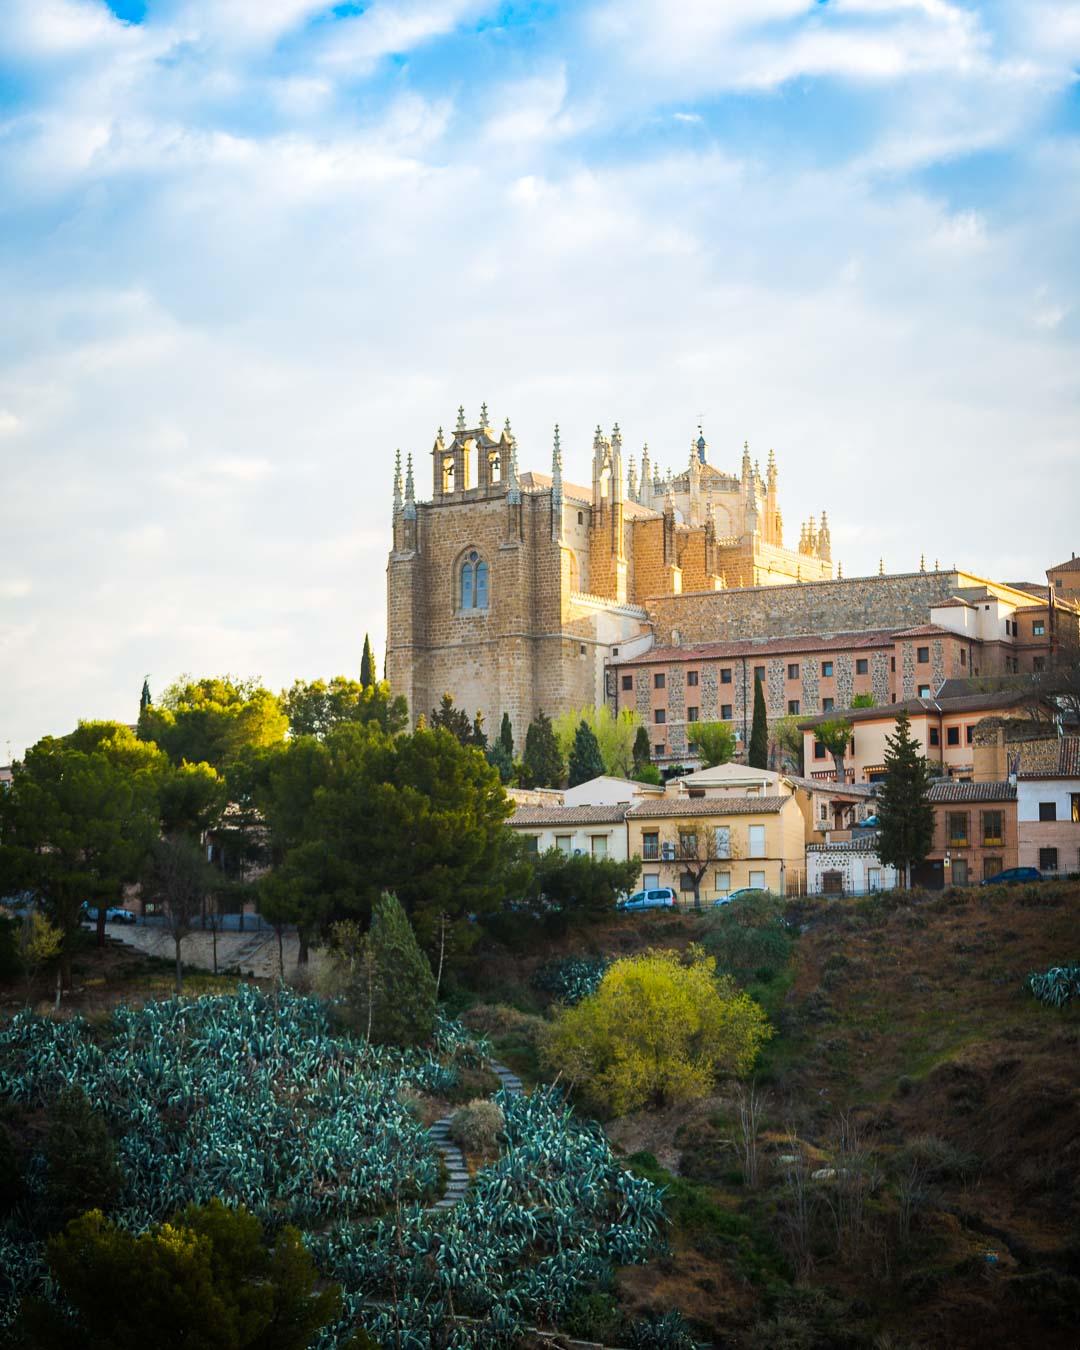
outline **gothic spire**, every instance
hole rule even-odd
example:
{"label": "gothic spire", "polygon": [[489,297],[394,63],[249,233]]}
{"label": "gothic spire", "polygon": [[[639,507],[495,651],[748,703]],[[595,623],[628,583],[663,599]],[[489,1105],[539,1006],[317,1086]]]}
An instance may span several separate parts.
{"label": "gothic spire", "polygon": [[458,433],[462,433],[466,430],[465,417],[465,413],[463,405],[459,405],[457,416],[456,431]]}
{"label": "gothic spire", "polygon": [[507,417],[504,429],[504,434],[509,441],[507,479],[507,498],[510,503],[515,505],[521,502],[521,493],[518,472],[518,462],[516,441],[511,432],[509,419]]}
{"label": "gothic spire", "polygon": [[777,476],[776,462],[774,450],[770,448],[767,461],[767,484],[770,489],[775,487]]}
{"label": "gothic spire", "polygon": [[562,540],[562,522],[563,500],[562,473],[563,468],[559,426],[555,424],[552,459],[552,519],[551,523],[552,539],[558,542]]}
{"label": "gothic spire", "polygon": [[481,405],[480,416],[480,428],[483,430],[487,429],[489,424],[488,406],[485,400]]}
{"label": "gothic spire", "polygon": [[412,455],[410,451],[407,456],[406,467],[404,509],[404,514],[407,519],[416,519],[415,489],[413,471]]}
{"label": "gothic spire", "polygon": [[613,453],[617,454],[621,454],[622,443],[621,430],[617,421],[613,427],[611,437],[611,445]]}
{"label": "gothic spire", "polygon": [[393,481],[393,513],[396,518],[402,507],[402,475],[401,452],[398,447],[395,457],[395,465]]}
{"label": "gothic spire", "polygon": [[635,457],[630,455],[627,474],[627,497],[632,501],[638,500],[638,486]]}

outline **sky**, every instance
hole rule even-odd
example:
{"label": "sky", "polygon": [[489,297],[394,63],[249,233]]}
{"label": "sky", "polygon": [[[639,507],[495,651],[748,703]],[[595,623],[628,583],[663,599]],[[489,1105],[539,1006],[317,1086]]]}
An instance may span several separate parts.
{"label": "sky", "polygon": [[1080,545],[1080,5],[1043,0],[374,0],[4,0],[0,58],[0,762],[83,718],[134,719],[144,674],[156,693],[182,673],[258,675],[271,687],[358,670],[365,631],[382,654],[394,449],[414,453],[424,494],[435,428],[488,403],[495,427],[510,417],[522,468],[549,469],[553,424],[560,423],[568,480],[589,481],[593,427],[621,424],[625,450],[682,468],[700,417],[714,464],[737,470],[744,439],[761,461],[775,447],[788,543],[805,517],[826,508],[844,576],[918,568],[920,555],[1002,580],[1036,580]]}

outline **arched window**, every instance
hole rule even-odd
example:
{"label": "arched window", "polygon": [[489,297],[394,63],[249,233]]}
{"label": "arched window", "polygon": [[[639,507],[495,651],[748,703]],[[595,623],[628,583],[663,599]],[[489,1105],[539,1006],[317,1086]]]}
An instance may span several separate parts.
{"label": "arched window", "polygon": [[472,550],[466,556],[461,565],[460,582],[460,607],[463,611],[487,610],[489,602],[489,571],[488,564],[481,560],[477,551]]}

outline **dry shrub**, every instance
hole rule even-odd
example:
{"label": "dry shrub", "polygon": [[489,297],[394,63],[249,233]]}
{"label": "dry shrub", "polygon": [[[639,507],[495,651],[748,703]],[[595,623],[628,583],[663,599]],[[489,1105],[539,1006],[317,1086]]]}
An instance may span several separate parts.
{"label": "dry shrub", "polygon": [[514,1035],[534,1036],[539,1027],[543,1025],[544,1019],[536,1015],[525,1013],[507,1004],[477,1004],[463,1013],[460,1019],[469,1029],[487,1038]]}
{"label": "dry shrub", "polygon": [[497,1151],[498,1142],[504,1128],[505,1122],[502,1110],[495,1102],[481,1098],[472,1101],[457,1110],[451,1118],[449,1130],[450,1137],[467,1153],[488,1155]]}

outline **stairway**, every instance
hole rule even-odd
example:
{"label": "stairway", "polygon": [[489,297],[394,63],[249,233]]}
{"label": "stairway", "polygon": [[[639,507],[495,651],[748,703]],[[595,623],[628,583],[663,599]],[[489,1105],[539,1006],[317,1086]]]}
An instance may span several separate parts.
{"label": "stairway", "polygon": [[[451,1208],[464,1199],[469,1183],[469,1176],[464,1156],[460,1148],[450,1139],[449,1132],[451,1116],[438,1119],[427,1131],[433,1144],[443,1157],[448,1171],[447,1185],[443,1197],[428,1208],[433,1211],[441,1211]],[[521,1079],[508,1068],[491,1060],[489,1066],[499,1079],[501,1087],[510,1095],[521,1095],[523,1088]]]}

